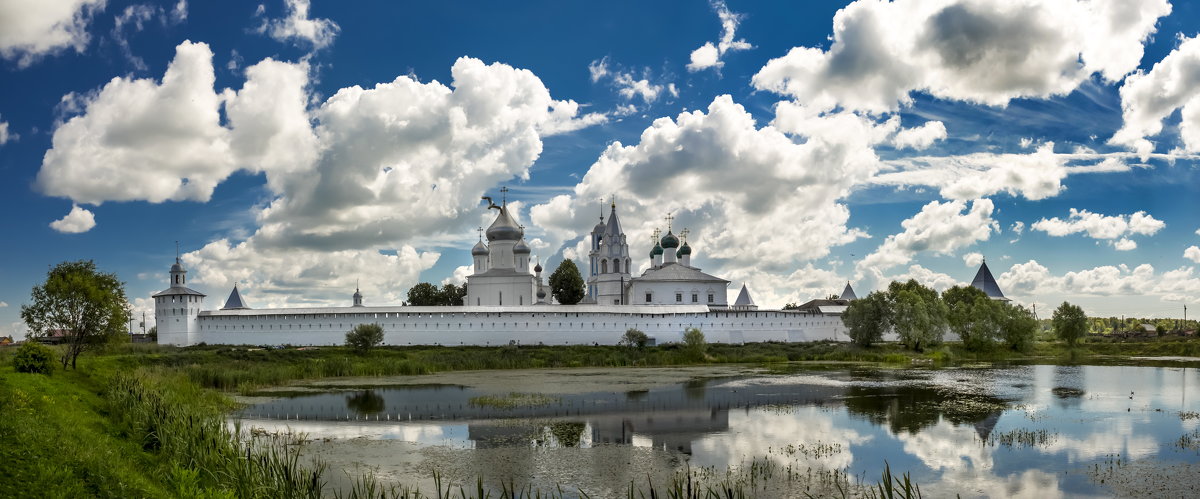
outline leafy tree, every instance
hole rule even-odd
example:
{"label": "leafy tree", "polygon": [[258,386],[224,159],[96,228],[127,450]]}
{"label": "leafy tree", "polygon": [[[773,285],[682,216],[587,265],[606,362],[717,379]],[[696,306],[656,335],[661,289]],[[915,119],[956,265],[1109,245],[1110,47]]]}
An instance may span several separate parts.
{"label": "leafy tree", "polygon": [[157,326],[155,325],[150,328],[147,334],[149,338],[152,343],[157,343],[158,337]]}
{"label": "leafy tree", "polygon": [[570,259],[564,259],[550,276],[549,281],[553,296],[561,305],[576,305],[585,295],[585,286],[584,281],[575,263]]}
{"label": "leafy tree", "polygon": [[797,310],[800,308],[799,305],[793,302],[788,302],[790,303],[785,304],[782,310]]}
{"label": "leafy tree", "polygon": [[435,306],[440,305],[443,298],[440,291],[435,285],[425,282],[421,282],[409,289],[407,293],[407,303],[412,306]]}
{"label": "leafy tree", "polygon": [[445,306],[461,306],[466,295],[467,290],[466,285],[458,286],[452,283],[445,283],[439,293],[439,304]]}
{"label": "leafy tree", "polygon": [[649,343],[649,337],[643,332],[635,328],[629,328],[624,334],[619,342],[620,345],[639,348],[643,348]]}
{"label": "leafy tree", "polygon": [[1038,321],[1030,310],[1018,305],[1002,304],[1001,336],[1005,345],[1011,350],[1020,351],[1025,351],[1032,345],[1039,327]]}
{"label": "leafy tree", "polygon": [[972,350],[989,350],[994,347],[996,339],[1001,336],[1001,326],[1003,322],[1003,303],[993,300],[982,291],[972,286],[955,286],[942,292],[942,299],[946,306],[947,312],[946,318],[950,330],[958,334],[964,346]]}
{"label": "leafy tree", "polygon": [[852,342],[864,346],[869,346],[882,340],[883,335],[890,326],[890,309],[886,292],[875,291],[858,300],[851,301],[847,309],[843,314],[843,321],[849,329],[849,334]]}
{"label": "leafy tree", "polygon": [[119,341],[125,339],[125,330],[127,319],[127,302],[123,286],[115,274],[98,272],[93,261],[63,262],[50,269],[45,283],[32,289],[32,304],[22,306],[21,315],[33,337],[45,337],[60,331],[64,335],[64,347],[60,359],[63,367],[75,368],[77,358],[82,352],[109,341]]}
{"label": "leafy tree", "polygon": [[693,358],[698,360],[704,357],[707,347],[705,337],[700,329],[692,327],[686,329],[683,336],[684,350]]}
{"label": "leafy tree", "polygon": [[17,351],[13,356],[13,364],[14,368],[17,372],[41,374],[50,374],[53,369],[53,360],[55,353],[53,349],[47,346],[34,341],[26,341]]}
{"label": "leafy tree", "polygon": [[351,331],[346,334],[346,346],[350,347],[362,354],[366,353],[383,342],[384,337],[383,328],[378,324],[361,324],[354,327]]}
{"label": "leafy tree", "polygon": [[1087,317],[1083,310],[1079,307],[1064,301],[1054,312],[1052,318],[1053,327],[1057,335],[1071,346],[1075,346],[1077,342],[1087,331]]}
{"label": "leafy tree", "polygon": [[913,350],[921,351],[926,347],[941,343],[946,325],[946,307],[937,291],[923,285],[913,279],[903,283],[894,281],[889,285],[888,294],[892,313],[891,322],[902,343]]}

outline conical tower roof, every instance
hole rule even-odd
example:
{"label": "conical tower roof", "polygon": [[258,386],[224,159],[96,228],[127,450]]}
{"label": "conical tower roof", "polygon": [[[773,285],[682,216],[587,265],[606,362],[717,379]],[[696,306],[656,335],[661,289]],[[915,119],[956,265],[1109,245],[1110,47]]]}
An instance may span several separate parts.
{"label": "conical tower roof", "polygon": [[846,286],[841,294],[838,298],[842,300],[856,300],[857,297],[849,282],[847,282]]}
{"label": "conical tower roof", "polygon": [[235,285],[225,304],[220,310],[234,310],[249,309],[250,307],[246,306],[245,303],[240,294],[236,284]]}
{"label": "conical tower roof", "polygon": [[611,209],[605,232],[605,234],[614,237],[619,236],[623,233],[619,219],[616,212],[615,200],[611,205]]}
{"label": "conical tower roof", "polygon": [[979,289],[993,299],[1006,299],[1000,289],[988,267],[985,260],[981,265],[971,284],[975,288]]}
{"label": "conical tower roof", "polygon": [[747,287],[744,283],[735,302],[735,307],[750,306],[755,306]]}

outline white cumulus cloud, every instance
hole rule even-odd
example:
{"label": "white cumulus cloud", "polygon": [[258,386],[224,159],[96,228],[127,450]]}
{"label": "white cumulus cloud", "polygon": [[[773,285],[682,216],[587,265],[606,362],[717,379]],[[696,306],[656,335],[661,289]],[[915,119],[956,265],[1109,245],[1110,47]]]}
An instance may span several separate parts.
{"label": "white cumulus cloud", "polygon": [[93,228],[96,224],[93,213],[75,204],[69,213],[62,218],[54,221],[49,224],[52,229],[62,233],[81,233],[86,232]]}
{"label": "white cumulus cloud", "polygon": [[779,93],[824,109],[843,108],[877,113],[891,111],[911,102],[911,92],[926,92],[935,97],[991,105],[1004,105],[1014,98],[1038,98],[1066,95],[1097,72],[1109,81],[1117,81],[1137,67],[1143,52],[1143,42],[1154,32],[1157,20],[1172,10],[1167,0],[1128,2],[1117,0],[1057,0],[1040,2],[999,0],[898,0],[894,2],[859,0],[838,11],[834,19],[833,43],[828,50],[800,46],[766,64],[752,79],[754,87]]}
{"label": "white cumulus cloud", "polygon": [[976,252],[971,252],[963,255],[963,259],[964,263],[967,267],[973,268],[977,267],[982,263],[984,258],[982,253]]}
{"label": "white cumulus cloud", "polygon": [[1142,210],[1129,215],[1121,215],[1109,216],[1072,208],[1067,219],[1061,219],[1057,217],[1044,218],[1030,225],[1031,230],[1038,230],[1056,238],[1078,233],[1084,233],[1092,239],[1107,240],[1117,251],[1127,251],[1136,249],[1137,245],[1129,236],[1138,235],[1153,235],[1165,227],[1165,223],[1154,218]]}
{"label": "white cumulus cloud", "polygon": [[1194,245],[1187,248],[1183,253],[1183,257],[1196,263],[1200,263],[1200,248]]}
{"label": "white cumulus cloud", "polygon": [[925,252],[948,254],[979,241],[987,240],[993,232],[999,232],[999,225],[991,216],[995,208],[990,199],[977,199],[969,204],[965,201],[958,200],[943,202],[933,201],[925,205],[917,214],[901,223],[904,231],[889,236],[874,252],[861,260],[857,266],[860,272],[881,276],[883,271],[892,267],[909,263],[915,255]]}
{"label": "white cumulus cloud", "polygon": [[[257,31],[268,35],[279,42],[306,43],[316,50],[324,48],[332,44],[340,29],[336,23],[328,19],[317,18],[312,20],[309,16],[310,0],[284,0],[287,13],[285,17],[276,19],[264,19]],[[260,6],[260,12],[264,9]]]}
{"label": "white cumulus cloud", "polygon": [[717,43],[707,42],[692,52],[690,56],[690,61],[686,68],[690,71],[695,72],[710,68],[721,68],[724,63],[720,60],[726,53],[735,51],[746,50],[754,47],[743,39],[736,39],[736,30],[743,16],[730,11],[723,0],[716,0],[711,3],[721,22],[722,30],[720,39]]}
{"label": "white cumulus cloud", "polygon": [[[642,71],[643,77],[635,76],[632,71],[613,66],[607,56],[589,63],[589,73],[593,82],[597,82],[607,79],[625,101],[630,101],[636,98],[641,99],[643,103],[650,104],[657,100],[664,90],[664,84],[650,82],[648,68]],[[674,96],[678,92],[670,92]]]}
{"label": "white cumulus cloud", "polygon": [[1200,152],[1200,39],[1193,37],[1185,39],[1162,60],[1155,64],[1149,72],[1139,71],[1127,77],[1120,90],[1123,120],[1122,128],[1115,133],[1109,142],[1113,144],[1124,145],[1137,151],[1143,158],[1147,158],[1156,149],[1149,138],[1158,135],[1163,130],[1163,121],[1180,109],[1179,135],[1185,150],[1192,153]]}
{"label": "white cumulus cloud", "polygon": [[90,39],[87,26],[96,13],[104,8],[106,0],[9,0],[0,3],[0,57],[16,61],[19,67],[27,67],[42,56],[59,52],[69,47],[80,53],[84,51]]}

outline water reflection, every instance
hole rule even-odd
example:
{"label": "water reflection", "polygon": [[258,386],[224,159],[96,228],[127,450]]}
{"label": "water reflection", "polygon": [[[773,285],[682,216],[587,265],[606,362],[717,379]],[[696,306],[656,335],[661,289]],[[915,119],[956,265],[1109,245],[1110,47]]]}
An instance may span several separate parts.
{"label": "water reflection", "polygon": [[[763,460],[788,470],[842,470],[849,476],[874,480],[888,461],[894,470],[909,471],[924,491],[939,491],[934,495],[1050,497],[1107,493],[1105,487],[1082,472],[1119,455],[1124,459],[1151,459],[1200,464],[1200,452],[1178,450],[1177,440],[1200,425],[1200,417],[1181,417],[1181,411],[1200,411],[1187,401],[1197,400],[1197,370],[1124,366],[1034,366],[977,369],[911,370],[850,369],[695,381],[627,391],[615,380],[611,390],[538,397],[508,392],[510,386],[418,386],[329,393],[281,399],[246,408],[243,415],[254,426],[298,429],[318,438],[411,442],[420,447],[422,465],[391,464],[395,476],[416,481],[436,466],[460,476],[535,477],[551,487],[556,483],[612,485],[610,476],[638,478],[638,473],[669,473],[684,465],[721,470]],[[385,469],[395,451],[376,458],[354,457]],[[513,404],[475,404],[471,401],[487,396]]]}

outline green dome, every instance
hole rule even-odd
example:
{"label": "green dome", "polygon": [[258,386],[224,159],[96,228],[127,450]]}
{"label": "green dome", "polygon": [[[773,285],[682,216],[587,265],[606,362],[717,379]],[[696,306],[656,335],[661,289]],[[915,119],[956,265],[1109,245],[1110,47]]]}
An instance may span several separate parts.
{"label": "green dome", "polygon": [[677,257],[682,257],[688,255],[690,255],[692,251],[690,246],[685,242],[682,246],[677,253]]}
{"label": "green dome", "polygon": [[661,240],[661,246],[665,249],[671,249],[679,247],[679,240],[672,232],[668,232]]}
{"label": "green dome", "polygon": [[664,251],[662,247],[660,245],[656,244],[650,253],[650,257],[652,258],[656,256],[663,255]]}

